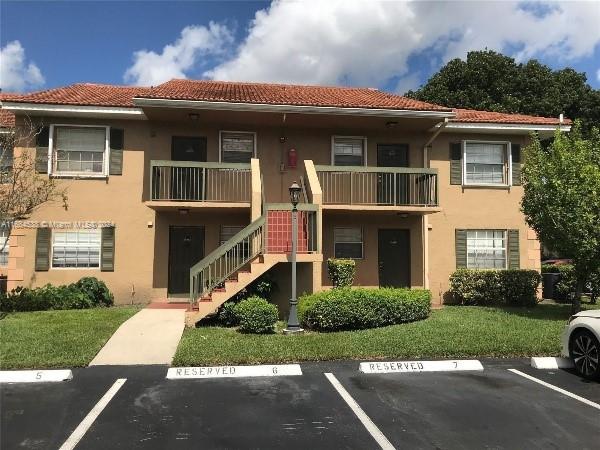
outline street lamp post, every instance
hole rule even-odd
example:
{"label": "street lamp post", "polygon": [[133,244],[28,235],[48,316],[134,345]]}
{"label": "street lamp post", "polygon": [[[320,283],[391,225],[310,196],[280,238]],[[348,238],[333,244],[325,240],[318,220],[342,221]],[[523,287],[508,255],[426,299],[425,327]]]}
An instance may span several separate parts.
{"label": "street lamp post", "polygon": [[298,302],[297,297],[297,276],[296,267],[298,236],[298,213],[297,204],[299,203],[299,199],[301,188],[295,181],[289,188],[290,198],[292,205],[292,210],[291,214],[292,218],[292,246],[291,257],[292,271],[290,309],[287,327],[284,331],[284,334],[294,334],[303,332],[298,320],[297,307]]}

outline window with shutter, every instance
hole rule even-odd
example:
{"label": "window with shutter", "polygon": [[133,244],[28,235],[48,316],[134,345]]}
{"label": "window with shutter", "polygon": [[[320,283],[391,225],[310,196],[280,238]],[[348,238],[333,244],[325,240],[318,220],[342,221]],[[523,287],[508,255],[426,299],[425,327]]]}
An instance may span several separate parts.
{"label": "window with shutter", "polygon": [[8,264],[9,247],[8,242],[8,229],[0,222],[0,266],[7,266]]}
{"label": "window with shutter", "polygon": [[365,138],[359,137],[333,137],[333,165],[338,166],[363,166],[365,162]]}
{"label": "window with shutter", "polygon": [[478,269],[505,269],[507,266],[507,242],[505,230],[467,230],[466,234],[467,254],[467,268]]}
{"label": "window with shutter", "polygon": [[251,132],[232,132],[222,131],[220,134],[221,156],[221,161],[229,163],[249,163],[255,153],[256,137],[255,133]]}
{"label": "window with shutter", "polygon": [[53,159],[52,174],[81,176],[106,175],[106,163],[107,145],[109,138],[109,127],[69,126],[53,126],[52,155]]}
{"label": "window with shutter", "polygon": [[507,157],[508,145],[503,143],[479,142],[465,142],[465,184],[470,185],[505,185],[509,183],[506,177],[508,161]]}
{"label": "window with shutter", "polygon": [[52,268],[98,268],[100,265],[100,255],[101,233],[100,229],[80,230],[54,230],[52,233]]}

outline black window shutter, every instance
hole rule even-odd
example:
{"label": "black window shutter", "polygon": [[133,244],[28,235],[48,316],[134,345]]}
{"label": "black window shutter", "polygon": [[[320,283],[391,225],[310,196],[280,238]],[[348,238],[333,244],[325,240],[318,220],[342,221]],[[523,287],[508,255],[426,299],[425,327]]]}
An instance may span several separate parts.
{"label": "black window shutter", "polygon": [[519,230],[515,229],[510,229],[512,230],[508,230],[508,269],[520,269],[520,260],[519,237]]}
{"label": "black window shutter", "polygon": [[101,239],[101,271],[107,271],[111,272],[114,271],[115,243],[115,227],[106,227],[102,228]]}
{"label": "black window shutter", "polygon": [[512,170],[512,185],[517,186],[521,185],[521,145],[512,143],[511,146]]}
{"label": "black window shutter", "polygon": [[110,128],[110,154],[109,171],[109,175],[122,175],[123,158],[124,136],[124,129]]}
{"label": "black window shutter", "polygon": [[48,271],[50,266],[50,246],[51,232],[50,228],[38,228],[36,234],[36,241],[35,264],[35,271]]}
{"label": "black window shutter", "polygon": [[467,230],[461,229],[455,229],[455,242],[456,264],[456,268],[467,268]]}
{"label": "black window shutter", "polygon": [[48,172],[48,158],[49,136],[49,126],[45,126],[41,128],[36,136],[36,144],[35,165],[35,169],[37,173],[44,173],[44,174]]}
{"label": "black window shutter", "polygon": [[450,184],[455,185],[462,185],[462,147],[461,143],[450,143]]}

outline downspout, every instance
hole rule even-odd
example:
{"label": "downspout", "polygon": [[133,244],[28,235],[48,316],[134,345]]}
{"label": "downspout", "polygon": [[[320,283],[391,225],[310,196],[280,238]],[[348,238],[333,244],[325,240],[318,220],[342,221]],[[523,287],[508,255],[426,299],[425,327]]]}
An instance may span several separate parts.
{"label": "downspout", "polygon": [[[422,221],[422,249],[423,285],[424,289],[429,289],[430,285],[429,280],[429,243],[428,234],[429,230],[428,215],[424,214]],[[449,123],[449,119],[445,118],[443,122],[441,122],[437,125],[437,129],[423,147],[423,168],[429,168],[429,161],[428,150],[429,148],[437,137]]]}

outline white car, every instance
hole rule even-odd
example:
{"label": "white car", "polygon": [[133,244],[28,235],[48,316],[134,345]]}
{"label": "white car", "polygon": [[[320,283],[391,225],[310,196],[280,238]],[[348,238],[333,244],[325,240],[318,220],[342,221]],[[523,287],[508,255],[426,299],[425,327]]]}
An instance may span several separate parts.
{"label": "white car", "polygon": [[600,379],[600,310],[589,310],[582,311],[570,317],[568,324],[564,332],[562,340],[562,352],[563,356],[571,358],[574,364],[576,370],[581,376],[591,379]]}

